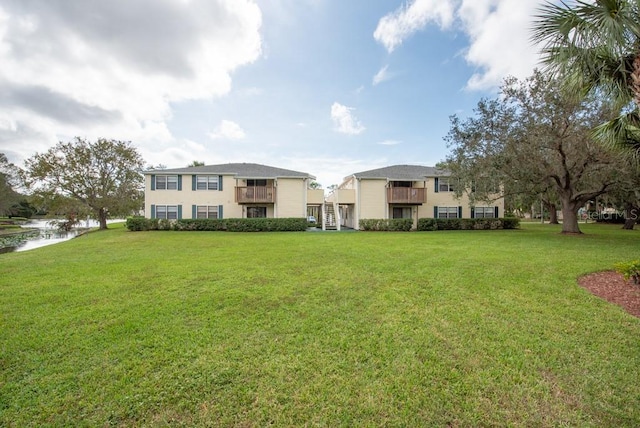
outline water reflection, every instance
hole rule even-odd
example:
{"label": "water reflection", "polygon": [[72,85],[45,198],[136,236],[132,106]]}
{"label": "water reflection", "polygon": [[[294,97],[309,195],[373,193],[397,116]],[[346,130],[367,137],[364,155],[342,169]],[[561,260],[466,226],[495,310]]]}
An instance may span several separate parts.
{"label": "water reflection", "polygon": [[[5,240],[5,243],[0,242],[0,254],[10,252],[17,252],[26,251],[50,245],[67,241],[87,231],[88,229],[98,227],[99,223],[93,220],[84,220],[79,223],[78,226],[69,231],[60,231],[51,220],[32,220],[20,227],[25,228],[25,233],[5,237],[1,237],[0,241]],[[108,223],[118,222],[123,220],[111,220]]]}

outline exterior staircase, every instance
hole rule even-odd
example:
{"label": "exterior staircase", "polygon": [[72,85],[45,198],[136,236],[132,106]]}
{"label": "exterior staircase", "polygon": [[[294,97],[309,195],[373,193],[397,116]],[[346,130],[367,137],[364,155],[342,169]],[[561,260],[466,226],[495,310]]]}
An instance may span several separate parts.
{"label": "exterior staircase", "polygon": [[338,220],[335,213],[334,204],[325,202],[323,208],[323,230],[339,230],[338,224]]}

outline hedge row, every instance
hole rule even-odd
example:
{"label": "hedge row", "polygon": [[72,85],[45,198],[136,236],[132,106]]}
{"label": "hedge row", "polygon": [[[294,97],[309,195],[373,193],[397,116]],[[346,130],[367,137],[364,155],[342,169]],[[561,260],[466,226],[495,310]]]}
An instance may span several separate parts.
{"label": "hedge row", "polygon": [[360,223],[360,229],[366,231],[411,231],[413,224],[413,219],[361,219],[359,225]]}
{"label": "hedge row", "polygon": [[304,218],[254,218],[242,219],[238,218],[222,219],[179,219],[175,220],[157,219],[149,219],[142,217],[128,217],[126,223],[126,227],[131,231],[164,230],[189,231],[214,231],[247,232],[290,231],[305,231],[307,228],[307,220]]}
{"label": "hedge row", "polygon": [[519,227],[519,218],[500,218],[448,219],[444,219],[422,218],[418,220],[417,231],[423,231],[448,230],[484,230],[507,229],[515,229]]}

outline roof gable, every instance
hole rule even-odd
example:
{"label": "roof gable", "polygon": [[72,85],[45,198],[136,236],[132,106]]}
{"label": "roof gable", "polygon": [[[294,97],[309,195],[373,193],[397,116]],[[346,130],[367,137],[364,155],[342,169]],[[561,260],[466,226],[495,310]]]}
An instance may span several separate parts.
{"label": "roof gable", "polygon": [[394,165],[386,167],[355,173],[351,175],[359,179],[379,179],[415,181],[423,180],[428,177],[449,176],[449,172],[435,167],[416,165]]}
{"label": "roof gable", "polygon": [[204,174],[233,175],[239,178],[264,179],[279,178],[308,178],[315,179],[315,177],[305,172],[291,170],[253,163],[230,163],[228,164],[210,165],[190,167],[167,169],[145,171],[144,174]]}

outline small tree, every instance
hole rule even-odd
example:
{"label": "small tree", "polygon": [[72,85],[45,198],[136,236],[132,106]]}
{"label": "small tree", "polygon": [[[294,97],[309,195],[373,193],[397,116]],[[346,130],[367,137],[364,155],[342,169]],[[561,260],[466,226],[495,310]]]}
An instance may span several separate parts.
{"label": "small tree", "polygon": [[99,221],[100,229],[107,229],[107,216],[122,216],[127,215],[141,208],[143,179],[140,173],[144,165],[142,158],[129,142],[100,139],[93,143],[77,137],[74,141],[66,143],[61,142],[44,153],[35,155],[26,161],[25,175],[27,184],[36,193],[48,199],[58,196],[65,196],[77,201],[89,208],[95,218]]}

